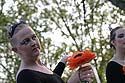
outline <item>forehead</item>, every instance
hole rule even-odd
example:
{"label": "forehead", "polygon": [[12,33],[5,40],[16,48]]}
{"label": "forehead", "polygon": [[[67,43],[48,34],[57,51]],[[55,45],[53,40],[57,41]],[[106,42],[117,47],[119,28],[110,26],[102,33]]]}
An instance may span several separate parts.
{"label": "forehead", "polygon": [[118,34],[125,33],[125,28],[121,28],[116,31],[116,36]]}
{"label": "forehead", "polygon": [[15,37],[17,40],[21,40],[28,37],[33,34],[35,34],[35,33],[31,27],[27,26],[27,27],[20,30],[15,36]]}

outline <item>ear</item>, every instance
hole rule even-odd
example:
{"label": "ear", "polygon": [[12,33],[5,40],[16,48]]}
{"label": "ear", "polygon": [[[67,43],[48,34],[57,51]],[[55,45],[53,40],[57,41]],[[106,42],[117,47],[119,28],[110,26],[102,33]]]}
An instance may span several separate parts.
{"label": "ear", "polygon": [[111,42],[112,45],[115,45],[115,41],[113,39]]}
{"label": "ear", "polygon": [[17,48],[12,48],[12,52],[13,51],[17,53]]}

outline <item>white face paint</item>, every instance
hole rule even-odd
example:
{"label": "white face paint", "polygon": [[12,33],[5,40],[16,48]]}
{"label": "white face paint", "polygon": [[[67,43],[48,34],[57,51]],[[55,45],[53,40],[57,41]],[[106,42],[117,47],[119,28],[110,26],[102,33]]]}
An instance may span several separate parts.
{"label": "white face paint", "polygon": [[31,28],[27,26],[28,27],[24,28],[21,30],[16,34],[15,35],[16,41],[17,39],[17,44],[16,49],[17,47],[17,53],[20,55],[21,59],[28,60],[37,59],[40,54],[40,49],[41,49],[39,40],[35,33]]}

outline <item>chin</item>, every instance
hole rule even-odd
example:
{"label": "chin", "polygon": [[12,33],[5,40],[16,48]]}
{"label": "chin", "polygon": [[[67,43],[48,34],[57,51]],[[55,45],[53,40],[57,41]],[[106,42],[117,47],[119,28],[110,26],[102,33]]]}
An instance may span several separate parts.
{"label": "chin", "polygon": [[34,52],[32,52],[33,56],[39,56],[40,55],[40,51],[38,50]]}
{"label": "chin", "polygon": [[32,55],[34,56],[40,56],[40,54],[39,53],[35,53],[35,54]]}

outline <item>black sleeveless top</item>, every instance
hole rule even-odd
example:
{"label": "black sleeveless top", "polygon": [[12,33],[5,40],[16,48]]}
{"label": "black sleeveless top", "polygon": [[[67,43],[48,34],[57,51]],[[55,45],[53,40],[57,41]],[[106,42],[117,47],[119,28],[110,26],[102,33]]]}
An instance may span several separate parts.
{"label": "black sleeveless top", "polygon": [[106,71],[106,75],[107,83],[125,83],[125,75],[123,71],[123,66],[113,61],[110,61],[107,65]]}

